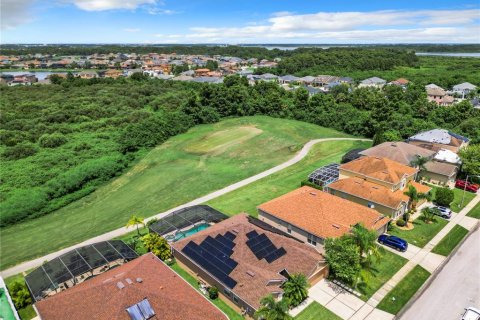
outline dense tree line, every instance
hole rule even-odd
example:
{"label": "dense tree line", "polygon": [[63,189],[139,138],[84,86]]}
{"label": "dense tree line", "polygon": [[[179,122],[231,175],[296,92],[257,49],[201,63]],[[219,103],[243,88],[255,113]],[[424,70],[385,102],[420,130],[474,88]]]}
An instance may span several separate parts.
{"label": "dense tree line", "polygon": [[0,87],[0,148],[1,160],[0,209],[1,225],[4,226],[51,212],[93,191],[106,181],[119,174],[147,150],[197,124],[217,122],[222,118],[263,114],[275,117],[295,119],[337,129],[352,134],[386,140],[404,138],[423,130],[442,127],[470,137],[475,142],[480,142],[480,112],[466,101],[451,107],[440,107],[427,101],[423,86],[412,85],[405,91],[395,86],[387,86],[382,90],[366,88],[352,90],[345,86],[338,86],[329,94],[317,94],[311,97],[304,88],[288,92],[275,83],[260,82],[252,87],[244,77],[234,76],[227,77],[223,84],[216,85],[158,80],[140,76],[127,79],[58,79],[58,84],[46,86],[18,87]]}

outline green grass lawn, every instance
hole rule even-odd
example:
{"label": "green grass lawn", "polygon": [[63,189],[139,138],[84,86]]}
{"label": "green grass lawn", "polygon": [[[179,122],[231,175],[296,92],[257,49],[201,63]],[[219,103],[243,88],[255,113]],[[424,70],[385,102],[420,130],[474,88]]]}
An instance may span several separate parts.
{"label": "green grass lawn", "polygon": [[422,248],[449,222],[443,218],[437,217],[429,224],[425,223],[420,217],[413,221],[414,228],[411,230],[402,230],[396,227],[391,231],[389,231],[389,234],[397,236],[405,240],[409,243]]}
{"label": "green grass lawn", "polygon": [[356,290],[362,294],[361,299],[366,301],[377,291],[399,270],[407,263],[408,260],[396,254],[386,250],[380,247],[381,256],[378,261],[374,261],[370,270],[363,268],[361,271],[361,278],[363,279],[357,286]]}
{"label": "green grass lawn", "polygon": [[475,218],[480,219],[480,202],[479,202],[468,212],[467,216]]}
{"label": "green grass lawn", "polygon": [[464,237],[468,234],[468,230],[463,227],[459,225],[455,225],[449,233],[433,248],[431,252],[439,254],[447,257],[450,253]]}
{"label": "green grass lawn", "polygon": [[[152,150],[124,174],[85,197],[61,209],[42,217],[3,229],[0,235],[1,269],[60,249],[125,225],[130,216],[134,214],[147,217],[187,202],[272,167],[293,157],[307,141],[317,138],[330,137],[347,137],[348,135],[333,130],[302,122],[291,120],[278,119],[262,116],[229,119],[213,124],[197,126],[186,133],[174,137]],[[349,149],[369,145],[351,142],[341,143],[336,142],[328,145],[335,151],[325,150],[325,156],[330,156],[329,160],[337,160]],[[291,180],[292,188],[298,186],[297,177]],[[320,160],[323,155],[316,152],[316,160]],[[301,173],[302,178],[313,166]]]}
{"label": "green grass lawn", "polygon": [[[451,210],[458,213],[459,212],[475,197],[475,194],[458,188],[453,188],[454,195],[454,199],[452,203],[450,205]],[[435,191],[439,187],[434,185],[430,184],[429,185],[434,188],[432,188],[432,194],[435,195]],[[463,206],[462,203],[462,198],[463,200]]]}
{"label": "green grass lawn", "polygon": [[[213,300],[209,300],[214,304],[220,309],[228,316],[230,320],[243,320],[244,318],[238,313],[234,310],[222,300],[220,298]],[[170,266],[173,270],[183,278],[195,288],[198,290],[199,286],[198,285],[198,281],[191,275],[186,271],[180,267],[177,263],[174,263],[174,264]]]}
{"label": "green grass lawn", "polygon": [[421,267],[422,266],[417,265],[384,297],[377,307],[382,310],[388,312],[392,314],[397,314],[429,277],[430,273]]}
{"label": "green grass lawn", "polygon": [[339,161],[346,150],[357,148],[364,148],[369,146],[370,142],[350,141],[332,141],[318,144],[313,147],[308,155],[301,161],[283,170],[244,187],[207,202],[207,204],[229,215],[234,215],[242,212],[246,212],[253,216],[257,216],[256,207],[262,203],[300,187],[300,182],[306,178],[311,172],[320,166]]}
{"label": "green grass lawn", "polygon": [[298,320],[340,320],[343,318],[341,318],[317,302],[314,301],[306,308],[293,319]]}

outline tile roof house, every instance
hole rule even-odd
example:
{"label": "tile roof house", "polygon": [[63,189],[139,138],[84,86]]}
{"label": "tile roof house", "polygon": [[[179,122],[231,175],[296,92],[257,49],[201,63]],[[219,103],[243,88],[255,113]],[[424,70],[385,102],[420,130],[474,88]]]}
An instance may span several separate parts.
{"label": "tile roof house", "polygon": [[341,236],[350,232],[353,226],[360,223],[366,227],[380,234],[386,231],[387,224],[391,220],[374,210],[367,207],[310,187],[305,186],[262,204],[258,208],[259,219],[268,223],[274,227],[290,234],[300,240],[306,242],[315,247],[322,252],[325,238],[336,238]]}
{"label": "tile roof house", "polygon": [[[172,247],[174,255],[179,262],[195,273],[201,282],[205,282],[218,288],[222,298],[231,300],[242,312],[251,315],[260,307],[260,299],[271,293],[276,297],[281,297],[283,290],[281,286],[286,280],[289,273],[302,273],[312,282],[318,281],[325,276],[328,271],[322,255],[313,248],[303,243],[259,220],[244,214],[239,214],[216,224],[189,237],[173,243]],[[280,252],[270,260],[268,254],[272,252]],[[269,248],[270,251],[262,252],[263,248]],[[262,242],[254,242],[260,238]],[[194,254],[199,251],[199,255]]]}
{"label": "tile roof house", "polygon": [[428,193],[432,188],[415,182],[415,177],[419,170],[389,159],[369,156],[365,156],[340,166],[339,170],[340,176],[339,180],[328,185],[326,190],[330,193],[376,210],[380,213],[395,219],[402,215],[408,207],[409,198],[404,195],[409,185],[413,186],[421,193]]}
{"label": "tile roof house", "polygon": [[366,87],[382,88],[386,83],[386,80],[376,77],[371,77],[360,82],[359,86],[358,86],[359,88]]}
{"label": "tile roof house", "polygon": [[467,146],[469,142],[469,139],[444,129],[434,129],[427,131],[421,132],[415,135],[408,138],[408,143],[427,149],[432,150],[437,152],[441,149],[446,149],[452,151],[456,153],[462,148]]}
{"label": "tile roof house", "polygon": [[63,320],[126,319],[150,319],[153,312],[159,319],[173,320],[188,319],[202,320],[206,319],[217,320],[228,320],[227,316],[155,256],[149,253],[123,265],[99,275],[46,299],[39,301],[35,305],[41,320]]}
{"label": "tile roof house", "polygon": [[280,84],[287,84],[295,82],[297,82],[300,78],[297,77],[292,75],[286,75],[278,78]]}
{"label": "tile roof house", "polygon": [[453,92],[459,95],[463,98],[471,92],[476,90],[477,88],[478,87],[468,82],[466,82],[453,86]]}
{"label": "tile roof house", "polygon": [[411,144],[404,142],[385,142],[360,152],[361,155],[385,158],[398,162],[405,165],[410,165],[410,163],[418,157],[425,157],[431,159],[435,156],[435,151],[430,150]]}

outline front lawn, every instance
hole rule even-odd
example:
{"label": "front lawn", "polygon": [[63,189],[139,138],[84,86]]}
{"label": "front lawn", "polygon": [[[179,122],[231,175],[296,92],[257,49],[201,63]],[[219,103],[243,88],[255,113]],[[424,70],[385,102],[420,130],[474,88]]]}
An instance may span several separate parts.
{"label": "front lawn", "polygon": [[477,205],[468,212],[467,216],[475,218],[480,219],[480,201]]}
{"label": "front lawn", "polygon": [[429,277],[430,273],[421,267],[422,266],[417,265],[384,297],[377,307],[379,309],[387,312],[393,314],[397,314]]}
{"label": "front lawn", "polygon": [[362,294],[361,299],[366,301],[379,289],[399,270],[406,264],[407,260],[404,258],[381,247],[379,249],[381,256],[378,260],[374,259],[373,263],[370,269],[363,268],[361,271],[361,275],[362,281],[357,286],[356,290]]}
{"label": "front lawn", "polygon": [[439,254],[447,257],[450,253],[464,237],[468,234],[468,230],[463,227],[459,225],[455,225],[449,233],[433,248],[431,252]]}
{"label": "front lawn", "polygon": [[[454,195],[454,199],[452,203],[450,205],[450,209],[455,212],[460,212],[475,196],[475,194],[458,188],[453,188]],[[427,184],[432,187],[432,194],[435,195],[435,191],[440,187],[431,184]],[[462,203],[462,198],[464,197],[463,202],[463,206]]]}
{"label": "front lawn", "polygon": [[297,320],[339,320],[343,319],[341,318],[317,302],[314,301],[306,308],[299,314],[293,319]]}
{"label": "front lawn", "polygon": [[[230,320],[243,320],[244,318],[223,301],[219,298],[213,300],[209,299],[211,302],[227,315]],[[175,262],[175,263],[170,266],[173,270],[189,283],[203,295],[199,290],[198,281],[194,277],[181,267]]]}
{"label": "front lawn", "polygon": [[405,240],[409,243],[422,248],[446,225],[447,225],[448,221],[444,219],[439,217],[435,217],[432,223],[428,224],[423,221],[421,216],[413,221],[414,228],[411,230],[402,230],[396,227],[392,228],[394,229],[388,232],[391,234],[397,236]]}

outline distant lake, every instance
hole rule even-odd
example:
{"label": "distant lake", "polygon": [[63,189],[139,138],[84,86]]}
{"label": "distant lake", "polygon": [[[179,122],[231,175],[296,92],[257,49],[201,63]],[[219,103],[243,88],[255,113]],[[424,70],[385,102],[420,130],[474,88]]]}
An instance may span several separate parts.
{"label": "distant lake", "polygon": [[5,72],[0,72],[0,75],[3,74],[15,76],[19,75],[28,74],[34,74],[40,82],[40,80],[45,80],[49,75],[54,74],[67,74],[67,72],[61,72],[41,71],[32,71],[30,72],[27,70],[23,71],[19,71]]}
{"label": "distant lake", "polygon": [[480,58],[480,53],[455,53],[435,52],[417,52],[416,55],[421,56],[442,56],[461,57],[471,57]]}

